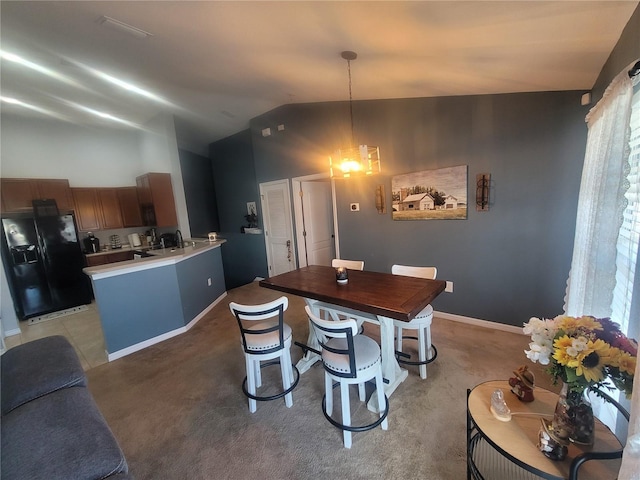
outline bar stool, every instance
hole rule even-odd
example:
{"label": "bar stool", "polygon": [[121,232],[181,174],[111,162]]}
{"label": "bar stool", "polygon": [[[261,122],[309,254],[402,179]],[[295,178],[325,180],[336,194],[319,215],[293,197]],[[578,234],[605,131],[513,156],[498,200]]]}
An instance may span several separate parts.
{"label": "bar stool", "polygon": [[[289,325],[284,322],[284,312],[288,306],[288,298],[283,296],[273,301],[257,305],[246,305],[230,302],[229,306],[232,313],[236,318],[240,329],[245,358],[247,375],[244,379],[242,387],[244,393],[249,399],[249,409],[252,414],[257,410],[257,401],[269,401],[285,397],[285,405],[290,408],[293,404],[292,391],[299,382],[299,373],[297,369],[292,363],[290,353],[292,338],[292,331]],[[280,363],[283,388],[282,392],[269,396],[256,396],[256,389],[262,386],[261,368]],[[260,362],[272,360],[264,365]]]}
{"label": "bar stool", "polygon": [[[428,305],[409,322],[394,319],[393,323],[396,330],[396,339],[397,361],[404,364],[411,365],[419,365],[421,379],[427,379],[427,364],[435,360],[437,356],[437,349],[432,345],[430,328],[433,317],[433,309],[431,305]],[[435,279],[437,274],[437,267],[418,267],[399,265],[392,265],[392,274],[410,276],[431,279]],[[402,352],[403,338],[417,340],[418,342],[418,351],[419,361],[406,360],[407,355]],[[403,336],[403,330],[414,330],[418,332],[418,337],[412,336]]]}
{"label": "bar stool", "polygon": [[[380,424],[383,430],[387,430],[388,426],[387,417],[389,409],[389,403],[384,391],[384,385],[382,377],[381,352],[379,345],[372,339],[364,335],[357,335],[357,325],[355,320],[351,319],[339,321],[321,319],[313,314],[308,305],[305,308],[311,324],[322,348],[321,354],[325,375],[325,393],[322,404],[324,415],[331,424],[343,430],[344,447],[351,448],[352,442],[352,432],[363,432],[374,428]],[[359,401],[365,402],[365,382],[375,379],[375,385],[379,406],[385,405],[384,410],[380,411],[378,419],[370,424],[361,426],[352,426],[350,409],[349,388],[350,384],[358,384]],[[341,397],[342,423],[332,419],[333,407],[333,381],[340,386]]]}
{"label": "bar stool", "polygon": [[354,260],[349,260],[333,258],[332,263],[332,267],[335,268],[342,267],[353,270],[358,270],[362,271],[364,267],[364,261]]}

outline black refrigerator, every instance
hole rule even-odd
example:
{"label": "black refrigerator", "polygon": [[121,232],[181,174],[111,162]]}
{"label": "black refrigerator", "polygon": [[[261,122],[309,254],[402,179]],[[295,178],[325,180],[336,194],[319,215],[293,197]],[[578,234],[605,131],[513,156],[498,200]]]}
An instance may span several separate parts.
{"label": "black refrigerator", "polygon": [[73,214],[59,214],[48,216],[36,216],[29,214],[6,214],[2,219],[2,258],[17,316],[22,320],[91,303],[91,290],[89,280],[82,270],[85,266],[85,259],[81,247]]}

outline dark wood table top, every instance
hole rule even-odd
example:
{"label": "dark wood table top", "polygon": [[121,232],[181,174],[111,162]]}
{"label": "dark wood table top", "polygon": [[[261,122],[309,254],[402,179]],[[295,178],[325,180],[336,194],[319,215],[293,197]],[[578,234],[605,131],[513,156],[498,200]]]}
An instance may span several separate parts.
{"label": "dark wood table top", "polygon": [[447,282],[378,272],[348,270],[348,283],[342,286],[336,282],[335,270],[333,267],[312,265],[279,275],[260,281],[260,286],[307,298],[313,299],[373,314],[406,321],[413,319],[420,311],[434,300],[445,288]]}

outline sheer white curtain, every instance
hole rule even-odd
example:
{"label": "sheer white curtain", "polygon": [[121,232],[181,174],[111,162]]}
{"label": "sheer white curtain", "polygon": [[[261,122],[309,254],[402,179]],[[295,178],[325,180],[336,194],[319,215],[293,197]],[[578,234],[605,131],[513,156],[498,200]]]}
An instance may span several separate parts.
{"label": "sheer white curtain", "polygon": [[[637,239],[630,243],[620,238],[625,216],[629,203],[625,193],[630,190],[629,139],[633,92],[633,85],[626,68],[613,80],[600,101],[587,115],[588,136],[579,197],[573,255],[565,300],[565,313],[572,316],[587,314],[599,317],[610,317],[627,331],[630,307],[633,300],[632,286],[635,270],[629,262],[635,263],[638,246]],[[640,440],[634,434],[640,435],[638,412],[640,399],[638,388],[634,388],[628,441],[621,470],[621,479],[639,479]],[[595,401],[594,412],[611,427],[616,427],[612,409],[602,408]],[[627,251],[621,253],[620,244],[627,244]],[[630,294],[619,295],[623,288]],[[637,182],[637,178],[631,176],[632,181]]]}
{"label": "sheer white curtain", "polygon": [[573,316],[586,314],[598,317],[610,317],[616,270],[616,245],[626,203],[625,192],[628,187],[626,177],[629,169],[628,158],[628,140],[632,93],[632,83],[626,70],[618,75],[607,89],[603,97],[587,116],[588,136],[579,197],[573,255],[565,300],[565,314]]}

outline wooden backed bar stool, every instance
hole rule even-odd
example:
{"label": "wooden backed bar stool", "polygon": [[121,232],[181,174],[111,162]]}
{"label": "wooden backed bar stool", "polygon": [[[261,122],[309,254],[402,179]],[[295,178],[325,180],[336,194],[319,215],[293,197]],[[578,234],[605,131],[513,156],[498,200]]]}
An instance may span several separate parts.
{"label": "wooden backed bar stool", "polygon": [[[407,322],[395,319],[393,323],[396,330],[396,339],[397,361],[400,363],[419,366],[421,379],[427,379],[427,364],[435,360],[437,356],[437,349],[432,345],[430,328],[433,317],[433,309],[431,305],[427,305],[423,310],[414,317],[411,321]],[[392,265],[392,274],[401,275],[430,279],[435,279],[437,274],[437,267],[419,267],[399,265]],[[417,340],[418,344],[418,361],[407,360],[408,355],[404,354],[402,350],[403,338]],[[419,336],[403,336],[403,330],[416,330]]]}
{"label": "wooden backed bar stool", "polygon": [[[364,261],[356,260],[350,260],[333,258],[332,263],[333,268],[343,267],[347,269],[354,270],[362,271],[364,268]],[[329,317],[336,321],[348,319],[349,317],[343,315],[339,315],[334,312],[327,311],[323,311],[325,318]],[[363,333],[363,321],[356,318],[358,326],[358,333]]]}
{"label": "wooden backed bar stool", "polygon": [[[384,391],[384,385],[382,377],[381,352],[379,345],[372,339],[364,335],[357,335],[357,324],[355,320],[351,319],[339,321],[321,319],[313,314],[310,308],[306,305],[305,309],[322,349],[321,356],[325,373],[325,394],[323,398],[323,412],[328,421],[333,425],[343,430],[344,446],[350,449],[352,444],[352,432],[360,432],[372,429],[379,425],[386,431],[388,427],[387,417],[389,409],[389,403]],[[375,421],[369,424],[361,426],[352,426],[350,409],[349,386],[357,383],[360,402],[365,402],[365,382],[374,380],[379,405],[385,405],[384,409],[380,409],[379,418]],[[333,381],[340,386],[341,397],[342,423],[332,419],[333,407]]]}
{"label": "wooden backed bar stool", "polygon": [[[292,338],[292,331],[289,325],[284,322],[284,312],[288,306],[288,298],[283,296],[273,301],[257,305],[244,305],[233,302],[229,304],[230,310],[236,318],[240,329],[245,358],[247,375],[244,379],[242,387],[244,393],[249,399],[249,409],[252,414],[257,410],[257,401],[269,401],[284,397],[286,406],[290,408],[293,404],[292,391],[299,382],[299,373],[297,369],[292,363],[290,353]],[[261,368],[280,363],[283,388],[282,392],[269,396],[260,396],[256,394],[256,389],[262,386]],[[272,360],[264,364],[260,363],[268,360]]]}
{"label": "wooden backed bar stool", "polygon": [[333,258],[332,263],[332,267],[335,268],[342,267],[353,270],[357,270],[362,271],[364,267],[364,261],[354,260],[349,260]]}

